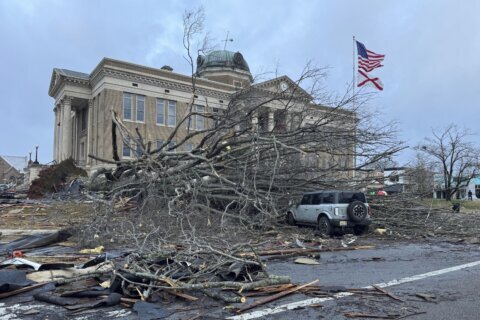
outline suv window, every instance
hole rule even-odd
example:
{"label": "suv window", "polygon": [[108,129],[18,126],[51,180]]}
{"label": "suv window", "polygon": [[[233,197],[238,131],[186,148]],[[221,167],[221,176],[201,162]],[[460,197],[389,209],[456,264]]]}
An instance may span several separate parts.
{"label": "suv window", "polygon": [[330,193],[326,193],[328,194],[323,194],[323,199],[322,203],[327,204],[332,204],[336,201],[335,200],[334,194]]}
{"label": "suv window", "polygon": [[322,203],[322,199],[321,194],[314,194],[312,200],[312,204],[314,205],[318,205]]}
{"label": "suv window", "polygon": [[346,204],[350,203],[354,201],[359,201],[363,203],[366,203],[366,199],[364,194],[361,192],[343,192],[339,194],[339,203]]}
{"label": "suv window", "polygon": [[311,195],[304,195],[302,199],[300,204],[303,205],[307,205],[311,203]]}

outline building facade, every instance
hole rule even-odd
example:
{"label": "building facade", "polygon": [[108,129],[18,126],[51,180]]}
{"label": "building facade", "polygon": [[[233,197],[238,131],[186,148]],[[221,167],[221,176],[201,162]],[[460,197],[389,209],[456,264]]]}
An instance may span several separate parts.
{"label": "building facade", "polygon": [[[189,107],[194,99],[194,111],[199,114],[221,112],[227,108],[233,96],[243,90],[252,90],[266,94],[274,92],[294,92],[303,106],[312,98],[292,80],[285,76],[254,84],[248,65],[241,53],[222,50],[197,57],[196,77],[175,73],[168,65],[159,69],[116,60],[105,57],[90,74],[63,69],[53,69],[48,95],[55,99],[53,108],[55,120],[53,157],[56,162],[72,157],[79,166],[91,171],[106,164],[94,158],[113,160],[112,127],[112,116],[116,113],[130,132],[138,131],[144,140],[155,148],[164,144],[173,145],[184,138],[190,130],[201,130],[213,124],[207,118],[197,115],[191,118],[187,125],[179,126],[175,138],[169,138],[172,131],[185,117],[191,111]],[[280,101],[272,99],[249,120],[266,130],[287,130],[290,123],[294,120],[295,112],[277,112],[286,106]],[[133,158],[140,151],[136,145],[123,141],[117,136],[118,153],[121,159]],[[354,164],[354,157],[350,156],[340,159],[344,166]],[[196,136],[191,142],[182,146],[187,151],[202,137]],[[315,115],[298,120],[302,122],[315,121]],[[325,108],[311,104],[311,108],[318,110]],[[295,102],[290,110],[295,111]]]}

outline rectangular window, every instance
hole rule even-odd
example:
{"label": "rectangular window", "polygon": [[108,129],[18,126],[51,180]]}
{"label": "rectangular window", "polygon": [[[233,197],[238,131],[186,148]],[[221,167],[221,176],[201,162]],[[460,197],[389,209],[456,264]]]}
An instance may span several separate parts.
{"label": "rectangular window", "polygon": [[131,155],[131,150],[128,143],[124,142],[123,143],[123,149],[122,153],[123,157],[130,157]]}
{"label": "rectangular window", "polygon": [[[201,115],[196,115],[196,130],[204,130],[205,126],[205,118]],[[206,107],[197,105],[196,108],[196,112],[199,113],[204,113]]]}
{"label": "rectangular window", "polygon": [[164,142],[163,140],[157,140],[156,143],[156,147],[157,149],[161,148]]}
{"label": "rectangular window", "polygon": [[124,93],[123,96],[123,118],[127,120],[132,120],[132,95],[128,93]]}
{"label": "rectangular window", "polygon": [[82,108],[81,115],[81,131],[85,130],[87,127],[87,110],[85,107],[83,110]]}
{"label": "rectangular window", "polygon": [[165,123],[165,104],[163,99],[157,99],[156,102],[156,123],[159,124],[164,125]]}
{"label": "rectangular window", "polygon": [[[175,143],[174,141],[170,141],[168,144],[168,149],[170,150],[166,150],[170,152],[174,152],[176,151],[175,147]],[[171,149],[172,148],[174,149]]]}
{"label": "rectangular window", "polygon": [[146,121],[145,120],[145,96],[136,95],[136,120],[142,122]]}
{"label": "rectangular window", "polygon": [[80,144],[80,160],[84,160],[85,158],[85,144],[86,143],[82,142]]}
{"label": "rectangular window", "polygon": [[142,145],[138,144],[136,146],[135,154],[136,152],[136,157],[141,157],[143,155],[143,151],[141,146]]}
{"label": "rectangular window", "polygon": [[192,143],[186,143],[185,145],[185,149],[187,152],[191,152],[193,150],[193,146]]}
{"label": "rectangular window", "polygon": [[174,101],[168,101],[168,126],[173,127],[177,126],[176,125],[176,102]]}

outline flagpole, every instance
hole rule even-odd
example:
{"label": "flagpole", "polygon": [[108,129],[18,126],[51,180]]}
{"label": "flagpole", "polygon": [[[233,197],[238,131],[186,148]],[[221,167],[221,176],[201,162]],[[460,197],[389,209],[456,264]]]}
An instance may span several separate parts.
{"label": "flagpole", "polygon": [[[355,44],[356,46],[355,36],[353,36],[352,55],[352,111],[356,112],[355,111]],[[353,164],[353,168],[357,167],[356,166],[356,147],[354,150]],[[356,178],[356,171],[354,168],[352,171],[352,178]]]}
{"label": "flagpole", "polygon": [[355,95],[355,36],[353,36],[352,56],[352,105],[354,108],[354,102],[355,98],[354,93]]}

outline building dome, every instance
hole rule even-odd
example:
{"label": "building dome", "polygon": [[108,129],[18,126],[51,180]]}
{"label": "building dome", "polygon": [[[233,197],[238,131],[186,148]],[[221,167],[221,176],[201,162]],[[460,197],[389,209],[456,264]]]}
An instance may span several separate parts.
{"label": "building dome", "polygon": [[205,55],[199,55],[197,59],[197,73],[200,73],[209,69],[216,68],[220,68],[239,69],[250,73],[249,67],[243,56],[240,52],[233,52],[225,50],[219,50],[217,51],[213,51]]}

